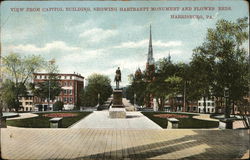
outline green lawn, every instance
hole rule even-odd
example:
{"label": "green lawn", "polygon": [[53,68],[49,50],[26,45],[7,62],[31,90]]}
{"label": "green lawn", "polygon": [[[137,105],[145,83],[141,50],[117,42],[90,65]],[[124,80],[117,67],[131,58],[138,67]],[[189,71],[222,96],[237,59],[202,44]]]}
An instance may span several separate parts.
{"label": "green lawn", "polygon": [[[39,115],[38,117],[29,118],[25,119],[9,120],[7,120],[7,125],[12,126],[28,128],[50,128],[49,118],[50,119],[52,118],[50,117],[44,117],[43,114],[56,113],[54,112],[49,112],[44,113],[35,113]],[[64,117],[62,120],[62,128],[66,128],[70,126],[81,119],[85,117],[91,113],[93,112],[55,112],[58,113],[75,113],[78,115],[74,117]]]}
{"label": "green lawn", "polygon": [[156,123],[163,128],[167,128],[167,119],[166,119],[155,117],[152,115],[159,114],[176,114],[187,115],[190,117],[186,118],[177,118],[179,121],[179,128],[214,128],[219,126],[219,122],[211,121],[209,121],[194,119],[192,117],[198,114],[192,114],[178,113],[160,112],[142,112],[142,114],[143,114]]}

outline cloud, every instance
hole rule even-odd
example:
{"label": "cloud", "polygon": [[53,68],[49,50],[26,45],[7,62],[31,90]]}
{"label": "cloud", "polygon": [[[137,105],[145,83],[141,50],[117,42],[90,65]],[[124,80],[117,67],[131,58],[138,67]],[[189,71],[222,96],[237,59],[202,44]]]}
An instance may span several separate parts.
{"label": "cloud", "polygon": [[[125,42],[120,44],[120,45],[112,47],[115,48],[144,48],[148,45],[149,41],[150,40],[146,39],[144,40],[143,40],[135,42],[129,41],[131,42]],[[183,44],[182,41],[170,41],[164,42],[160,40],[157,40],[153,42],[153,47],[174,47],[181,46]]]}
{"label": "cloud", "polygon": [[154,46],[159,47],[174,47],[181,46],[182,45],[182,41],[175,41],[163,42],[159,40],[157,42],[156,40],[153,44]]}
{"label": "cloud", "polygon": [[37,47],[36,45],[32,44],[21,44],[16,46],[14,45],[7,46],[7,50],[10,52],[23,53],[30,53],[34,54],[39,53],[37,54],[44,53],[48,53],[53,50],[57,50],[67,52],[71,52],[80,50],[80,48],[78,47],[69,46],[69,45],[62,41],[55,41],[48,43],[43,46],[45,47]]}
{"label": "cloud", "polygon": [[92,42],[98,42],[104,40],[105,40],[118,34],[118,31],[114,30],[110,30],[110,29],[105,30],[101,28],[94,28],[87,30],[81,33],[80,32],[80,37],[83,38],[85,38]]}
{"label": "cloud", "polygon": [[83,23],[75,24],[73,20],[71,19],[66,20],[68,21],[65,26],[65,30],[71,32],[80,32],[87,29],[94,28],[97,24],[98,23],[100,22],[98,21],[94,21],[91,19],[84,21]]}
{"label": "cloud", "polygon": [[66,64],[67,63],[72,65],[73,64],[81,63],[91,59],[95,59],[104,55],[107,53],[105,49],[90,49],[84,50],[82,49],[77,52],[71,53],[70,53],[62,57],[61,56],[59,60],[62,64]]}

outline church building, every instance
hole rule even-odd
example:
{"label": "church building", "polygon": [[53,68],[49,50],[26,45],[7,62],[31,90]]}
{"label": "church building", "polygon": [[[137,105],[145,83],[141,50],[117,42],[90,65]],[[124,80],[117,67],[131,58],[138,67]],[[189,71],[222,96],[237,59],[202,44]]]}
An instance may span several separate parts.
{"label": "church building", "polygon": [[[151,82],[154,80],[155,68],[155,62],[153,56],[153,51],[152,40],[151,25],[150,26],[150,35],[148,51],[146,66],[146,82],[150,83]],[[154,104],[153,101],[153,96],[152,94],[148,94],[145,98],[145,101],[146,107],[151,108],[152,108]]]}

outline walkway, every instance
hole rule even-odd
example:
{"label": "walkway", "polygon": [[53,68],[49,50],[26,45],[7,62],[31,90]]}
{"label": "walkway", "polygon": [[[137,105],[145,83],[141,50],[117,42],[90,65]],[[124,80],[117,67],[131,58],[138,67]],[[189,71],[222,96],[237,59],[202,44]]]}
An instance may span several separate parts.
{"label": "walkway", "polygon": [[170,130],[140,130],[96,129],[19,129],[1,129],[1,144],[2,158],[7,159],[92,159],[123,159],[127,158],[134,159],[199,159],[203,160],[206,159],[237,159],[245,155],[245,159],[249,157],[249,153],[245,153],[249,147],[249,130],[190,130],[186,129]]}
{"label": "walkway", "polygon": [[93,113],[81,120],[70,128],[97,128],[122,129],[163,129],[155,123],[139,112],[126,112],[127,118],[125,119],[110,119],[109,116],[109,112],[107,111],[94,111]]}
{"label": "walkway", "polygon": [[8,120],[21,119],[30,118],[39,116],[37,114],[29,113],[19,113],[19,117],[9,118],[8,119]]}
{"label": "walkway", "polygon": [[217,119],[210,118],[210,114],[200,114],[197,116],[193,116],[193,118],[202,120],[213,121],[220,121]]}

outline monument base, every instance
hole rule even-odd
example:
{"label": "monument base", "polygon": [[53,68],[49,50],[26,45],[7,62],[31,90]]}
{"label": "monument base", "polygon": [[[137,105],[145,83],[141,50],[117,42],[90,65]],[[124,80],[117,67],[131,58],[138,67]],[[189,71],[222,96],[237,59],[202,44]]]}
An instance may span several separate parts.
{"label": "monument base", "polygon": [[109,110],[109,117],[112,118],[126,118],[126,112],[125,108],[112,108],[112,106]]}

